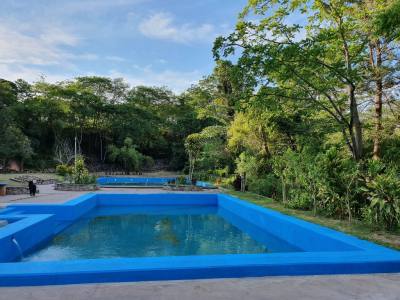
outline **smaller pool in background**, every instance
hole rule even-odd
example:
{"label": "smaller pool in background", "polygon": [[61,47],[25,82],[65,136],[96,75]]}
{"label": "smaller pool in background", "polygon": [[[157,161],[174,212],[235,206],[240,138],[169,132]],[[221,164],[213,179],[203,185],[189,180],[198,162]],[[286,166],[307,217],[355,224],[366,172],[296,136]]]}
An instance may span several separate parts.
{"label": "smaller pool in background", "polygon": [[[101,177],[97,179],[97,183],[101,186],[106,187],[162,187],[169,184],[175,184],[177,177]],[[197,181],[196,186],[207,189],[213,189],[216,187],[211,184],[207,182],[201,181]]]}
{"label": "smaller pool in background", "polygon": [[181,207],[170,206],[162,209],[152,206],[120,210],[119,208],[96,209],[89,214],[54,237],[49,244],[23,259],[23,261],[55,261],[81,259],[143,257],[230,254],[246,254],[299,251],[298,249],[270,234],[263,237],[262,241],[257,241],[257,237],[239,229],[219,215],[215,207]]}

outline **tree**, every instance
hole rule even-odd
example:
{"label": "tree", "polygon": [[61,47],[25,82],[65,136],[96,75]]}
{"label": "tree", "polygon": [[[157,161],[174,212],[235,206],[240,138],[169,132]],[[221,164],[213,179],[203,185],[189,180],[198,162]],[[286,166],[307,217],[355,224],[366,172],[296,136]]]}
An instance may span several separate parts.
{"label": "tree", "polygon": [[6,127],[4,131],[0,133],[0,141],[1,139],[0,148],[0,160],[3,166],[5,166],[9,160],[14,159],[20,162],[23,170],[23,165],[25,160],[29,159],[32,155],[33,151],[31,147],[29,139],[22,133],[20,129],[13,126],[8,126],[10,127]]}
{"label": "tree", "polygon": [[73,161],[75,155],[74,150],[68,140],[62,140],[64,141],[59,141],[55,146],[54,156],[54,160],[59,163],[64,165],[68,165],[71,161]]}
{"label": "tree", "polygon": [[[391,21],[395,22],[396,9],[399,14],[399,4],[392,0],[383,0],[381,1],[373,0],[359,2],[353,6],[354,14],[356,18],[357,31],[359,36],[363,37],[367,46],[365,50],[365,59],[366,61],[365,76],[367,92],[373,95],[374,117],[373,148],[373,159],[377,160],[382,157],[383,123],[383,108],[385,103],[391,100],[390,94],[398,85],[397,75],[399,70],[398,62],[400,58],[397,50],[398,44],[397,38],[399,32],[394,29],[394,34],[385,34],[381,28],[389,25]],[[393,10],[389,14],[386,7],[391,7]]]}
{"label": "tree", "polygon": [[188,154],[189,158],[189,180],[192,180],[193,178],[194,169],[196,161],[197,161],[202,149],[204,140],[202,135],[198,133],[193,133],[186,137],[185,144],[185,148]]}
{"label": "tree", "polygon": [[124,139],[124,144],[120,149],[114,145],[109,145],[109,153],[110,151],[109,157],[110,161],[119,163],[123,168],[128,176],[132,171],[139,172],[143,166],[144,162],[149,161],[149,159],[136,150],[133,144],[133,140],[128,137]]}
{"label": "tree", "polygon": [[392,3],[388,5],[385,3],[383,10],[376,14],[376,16],[374,20],[376,28],[376,33],[390,39],[399,39],[400,35],[400,0],[392,1]]}
{"label": "tree", "polygon": [[72,177],[73,183],[78,184],[86,184],[95,183],[95,177],[90,175],[88,169],[86,168],[84,159],[82,156],[78,156],[75,162],[75,165],[72,172]]}
{"label": "tree", "polygon": [[256,172],[257,168],[257,161],[256,157],[252,156],[245,152],[242,152],[236,160],[236,171],[239,175],[241,179],[241,191],[245,193],[246,187],[247,175],[253,173],[253,174]]}
{"label": "tree", "polygon": [[[265,99],[271,98],[280,101],[291,99],[302,101],[306,106],[315,105],[329,114],[334,120],[341,131],[350,151],[355,159],[360,159],[363,155],[363,142],[362,129],[356,96],[356,91],[359,86],[361,67],[362,47],[363,41],[359,39],[355,33],[352,17],[349,10],[339,1],[327,3],[320,1],[313,1],[310,6],[307,1],[260,1],[251,1],[242,14],[234,33],[225,38],[218,38],[215,43],[214,54],[218,60],[222,55],[227,56],[231,55],[237,48],[241,48],[241,54],[238,63],[240,67],[253,74]],[[310,15],[307,26],[302,27],[298,24],[293,24],[287,20],[295,13],[301,14],[305,16]],[[250,11],[261,17],[253,21],[245,20]]]}

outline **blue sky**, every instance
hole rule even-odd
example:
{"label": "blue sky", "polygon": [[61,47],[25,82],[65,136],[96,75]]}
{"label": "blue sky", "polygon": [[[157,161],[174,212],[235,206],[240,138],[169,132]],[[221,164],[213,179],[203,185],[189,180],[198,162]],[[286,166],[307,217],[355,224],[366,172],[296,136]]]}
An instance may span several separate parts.
{"label": "blue sky", "polygon": [[216,36],[227,34],[233,30],[237,16],[247,0],[200,0],[194,1],[174,0],[0,0],[0,78],[12,80],[23,78],[32,82],[43,76],[49,81],[53,82],[83,75],[95,75],[113,77],[123,77],[132,85],[144,84],[148,85],[167,86],[177,92],[182,91],[212,71],[214,63],[211,52],[213,41]]}

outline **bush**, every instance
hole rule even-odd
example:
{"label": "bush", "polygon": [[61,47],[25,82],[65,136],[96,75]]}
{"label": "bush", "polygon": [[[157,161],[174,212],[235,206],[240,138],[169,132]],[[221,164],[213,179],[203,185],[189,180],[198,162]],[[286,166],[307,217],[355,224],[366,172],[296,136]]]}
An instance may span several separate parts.
{"label": "bush", "polygon": [[311,210],[313,207],[313,200],[310,194],[304,191],[297,191],[296,195],[292,195],[290,201],[287,202],[286,205],[289,208],[303,210]]}
{"label": "bush", "polygon": [[141,160],[141,168],[146,169],[150,169],[154,167],[155,163],[154,159],[151,157],[150,156],[142,155]]}
{"label": "bush", "polygon": [[89,172],[85,165],[83,157],[78,157],[75,163],[75,167],[73,168],[72,177],[73,183],[78,184],[91,184],[96,182],[96,177],[89,174]]}
{"label": "bush", "polygon": [[141,172],[143,168],[150,168],[154,166],[154,161],[151,157],[143,155],[143,154],[136,150],[136,146],[133,143],[133,139],[127,137],[124,141],[124,145],[120,148],[114,145],[109,145],[108,149],[109,153],[108,158],[111,162],[119,164],[125,171],[126,174],[130,174],[130,172]]}
{"label": "bush", "polygon": [[63,176],[72,175],[73,171],[73,167],[65,164],[61,164],[56,166],[56,174]]}
{"label": "bush", "polygon": [[248,190],[257,194],[258,194],[266,196],[276,198],[279,193],[280,193],[280,188],[281,190],[279,179],[273,174],[267,174],[260,178],[250,178],[248,181]]}
{"label": "bush", "polygon": [[354,217],[360,217],[362,207],[365,203],[362,199],[362,192],[360,189],[363,185],[360,173],[360,166],[352,159],[335,148],[331,148],[324,152],[317,155],[310,149],[305,148],[300,152],[296,152],[291,150],[286,151],[282,156],[275,158],[273,164],[275,174],[281,178],[283,188],[281,193],[286,205],[292,208],[308,210],[313,209],[315,214],[318,210],[327,216],[333,216],[342,218],[346,217],[350,220]]}
{"label": "bush", "polygon": [[366,221],[379,227],[382,227],[388,230],[394,230],[399,226],[400,222],[400,181],[398,175],[394,169],[390,169],[387,173],[377,175],[372,181],[367,182],[365,190],[367,192],[370,203],[364,210],[363,214]]}
{"label": "bush", "polygon": [[187,180],[186,176],[178,176],[176,179],[176,184],[179,185],[183,185],[187,184]]}

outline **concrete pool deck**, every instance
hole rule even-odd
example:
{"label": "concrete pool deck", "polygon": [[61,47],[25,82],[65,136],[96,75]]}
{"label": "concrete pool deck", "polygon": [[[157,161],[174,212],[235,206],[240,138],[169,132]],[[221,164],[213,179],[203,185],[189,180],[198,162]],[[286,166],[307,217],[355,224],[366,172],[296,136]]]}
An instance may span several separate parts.
{"label": "concrete pool deck", "polygon": [[[0,299],[44,299],[154,299],[299,299],[400,299],[400,274],[375,274],[373,275],[344,275],[322,276],[272,277],[257,278],[167,281],[104,284],[84,284],[76,285],[5,288],[0,288]],[[0,197],[0,206],[11,204],[28,202],[33,203],[62,203],[83,194],[79,192],[66,192],[54,191],[51,186],[40,186],[41,193],[36,197],[12,196]],[[158,193],[167,191],[156,189],[113,189],[102,189],[99,193]]]}
{"label": "concrete pool deck", "polygon": [[14,299],[23,300],[61,300],[65,299],[74,300],[92,300],[115,299],[121,300],[142,299],[161,299],[165,300],[186,299],[196,300],[201,299],[227,299],[231,300],[258,299],[272,299],[286,300],[293,299],[322,300],[347,299],[378,300],[385,299],[391,300],[400,299],[400,275],[377,274],[379,275],[351,275],[317,276],[275,277],[235,279],[223,279],[176,281],[164,281],[127,283],[93,284],[54,286],[0,288],[0,300]]}
{"label": "concrete pool deck", "polygon": [[[54,185],[39,185],[38,188],[40,192],[34,197],[27,195],[9,195],[0,197],[0,208],[13,204],[20,203],[63,203],[84,194],[87,194],[88,192],[60,191],[54,189]],[[95,193],[129,193],[136,194],[141,193],[145,194],[154,193],[181,193],[178,191],[170,191],[158,188],[102,188]],[[218,190],[205,190],[200,192],[202,193],[218,193]],[[184,193],[191,193],[189,192],[181,192]],[[192,192],[195,193],[199,193],[199,192]]]}

